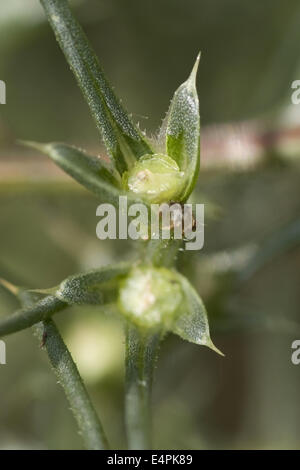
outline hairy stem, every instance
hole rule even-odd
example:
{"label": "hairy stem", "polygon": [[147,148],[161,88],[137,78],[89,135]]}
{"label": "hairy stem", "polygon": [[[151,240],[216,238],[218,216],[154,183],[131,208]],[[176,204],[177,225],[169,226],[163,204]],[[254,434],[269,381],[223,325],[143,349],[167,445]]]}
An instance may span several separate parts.
{"label": "hairy stem", "polygon": [[84,384],[77,368],[54,322],[51,319],[33,326],[35,333],[41,343],[44,344],[50,361],[59,382],[64,390],[71,407],[72,412],[77,422],[78,428],[87,449],[92,450],[102,450],[108,448],[108,442],[99,419],[91,402]]}
{"label": "hairy stem", "polygon": [[145,333],[131,325],[128,325],[126,331],[126,355],[125,359],[126,369],[126,387],[125,404],[127,437],[129,449],[151,449],[152,444],[151,439],[151,395],[153,372],[160,340],[160,333]]}
{"label": "hairy stem", "polygon": [[278,230],[263,242],[245,267],[238,272],[236,282],[239,283],[248,281],[253,276],[261,269],[263,268],[276,257],[299,245],[300,239],[300,217],[286,226],[283,227]]}

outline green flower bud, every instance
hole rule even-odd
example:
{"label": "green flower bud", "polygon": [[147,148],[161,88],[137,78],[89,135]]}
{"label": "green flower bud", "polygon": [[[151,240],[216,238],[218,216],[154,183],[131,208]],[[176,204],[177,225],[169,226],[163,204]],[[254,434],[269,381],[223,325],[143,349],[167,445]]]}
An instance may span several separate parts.
{"label": "green flower bud", "polygon": [[163,202],[176,201],[179,197],[184,185],[184,173],[179,168],[176,162],[171,158],[162,154],[154,154],[152,155],[145,155],[137,161],[134,167],[130,171],[125,173],[123,177],[123,182],[126,190],[131,191],[152,203],[159,203]]}
{"label": "green flower bud", "polygon": [[165,268],[158,268],[143,266],[134,268],[123,282],[119,294],[119,306],[122,313],[129,320],[138,326],[146,328],[161,328],[165,330],[169,329],[176,319],[177,313],[180,305],[183,299],[183,295],[181,287],[175,274],[171,271]]}

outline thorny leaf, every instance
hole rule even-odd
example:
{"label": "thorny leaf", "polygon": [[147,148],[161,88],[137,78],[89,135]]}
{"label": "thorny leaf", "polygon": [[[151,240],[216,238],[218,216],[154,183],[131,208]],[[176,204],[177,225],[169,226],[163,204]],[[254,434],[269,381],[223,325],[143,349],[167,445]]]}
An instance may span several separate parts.
{"label": "thorny leaf", "polygon": [[168,155],[176,161],[181,171],[185,172],[185,179],[186,179],[184,191],[181,196],[181,200],[186,200],[194,188],[198,175],[200,164],[200,121],[199,102],[196,87],[196,76],[200,58],[199,54],[189,78],[179,87],[175,93],[170,105],[166,120],[166,151]]}
{"label": "thorny leaf", "polygon": [[91,113],[101,134],[110,156],[115,160],[117,168],[121,174],[133,165],[135,160],[145,154],[153,153],[151,148],[137,128],[133,124],[118,100],[100,68],[99,62],[84,32],[72,13],[67,0],[40,0],[59,44],[77,80],[79,86],[90,108]]}

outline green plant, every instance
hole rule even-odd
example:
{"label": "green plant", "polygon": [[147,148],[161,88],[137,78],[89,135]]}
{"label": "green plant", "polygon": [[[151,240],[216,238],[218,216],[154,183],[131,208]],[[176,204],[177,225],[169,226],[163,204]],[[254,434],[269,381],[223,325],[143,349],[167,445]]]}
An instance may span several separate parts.
{"label": "green plant", "polygon": [[[126,335],[126,419],[128,444],[131,449],[151,448],[151,418],[150,407],[153,370],[160,342],[167,332],[172,332],[187,340],[200,345],[205,345],[218,352],[210,338],[208,321],[205,308],[200,298],[187,279],[180,274],[175,268],[176,256],[181,242],[174,237],[170,240],[145,240],[135,262],[107,266],[88,272],[70,276],[59,285],[50,289],[35,291],[13,286],[3,280],[3,285],[19,298],[23,308],[0,322],[0,337],[33,326],[36,334],[48,353],[50,361],[65,391],[86,446],[91,449],[103,449],[108,447],[108,443],[76,367],[51,317],[68,306],[76,304],[114,305],[125,325]],[[141,201],[146,204],[164,202],[168,204],[172,202],[185,203],[192,192],[199,172],[200,152],[200,120],[198,99],[196,89],[196,75],[199,61],[198,57],[190,76],[176,91],[160,132],[160,136],[156,143],[150,143],[133,123],[119,102],[102,72],[97,59],[82,30],[70,11],[67,0],[41,0],[51,26],[82,91],[107,149],[109,160],[88,155],[77,148],[59,143],[44,144],[29,142],[25,144],[43,152],[72,177],[102,200],[111,202],[117,207],[120,195],[126,195],[130,201]]]}

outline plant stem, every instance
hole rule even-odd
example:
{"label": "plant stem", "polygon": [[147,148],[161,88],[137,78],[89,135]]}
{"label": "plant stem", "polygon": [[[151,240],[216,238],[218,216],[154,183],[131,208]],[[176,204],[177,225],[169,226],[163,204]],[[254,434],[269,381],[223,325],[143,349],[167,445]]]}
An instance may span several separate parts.
{"label": "plant stem", "polygon": [[144,261],[150,262],[155,266],[160,267],[162,266],[170,268],[174,266],[176,262],[177,258],[178,252],[182,244],[182,240],[174,240],[172,239],[168,240],[164,240],[161,239],[157,240],[150,240],[146,242],[145,246]]}
{"label": "plant stem", "polygon": [[126,355],[125,359],[126,371],[126,386],[125,405],[127,437],[129,449],[133,449],[137,450],[144,449],[151,449],[151,396],[153,372],[161,335],[160,333],[150,333],[142,331],[131,325],[127,325],[126,334]]}
{"label": "plant stem", "polygon": [[86,448],[90,450],[101,450],[108,449],[108,443],[101,424],[89,397],[76,365],[61,336],[55,324],[51,319],[34,326],[35,333],[41,343],[44,344],[54,371],[66,394],[81,435],[84,441]]}

